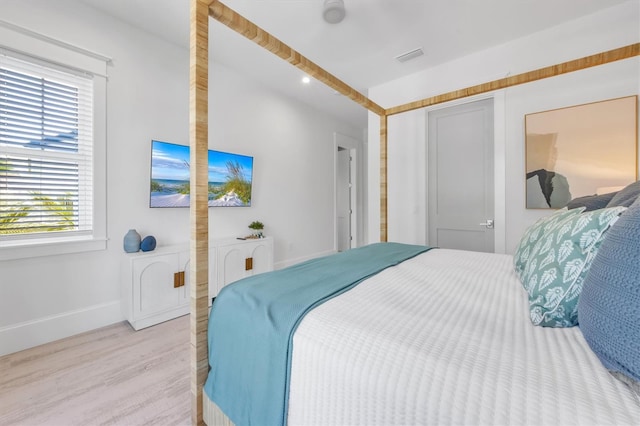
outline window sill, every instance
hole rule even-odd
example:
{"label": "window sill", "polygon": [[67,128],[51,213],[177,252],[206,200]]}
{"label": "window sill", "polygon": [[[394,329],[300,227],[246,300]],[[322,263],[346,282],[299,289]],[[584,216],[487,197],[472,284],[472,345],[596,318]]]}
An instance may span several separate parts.
{"label": "window sill", "polygon": [[9,241],[0,242],[0,261],[21,259],[46,256],[77,253],[102,250],[106,250],[106,238],[100,238],[84,237],[84,238],[40,240],[22,241],[17,242]]}

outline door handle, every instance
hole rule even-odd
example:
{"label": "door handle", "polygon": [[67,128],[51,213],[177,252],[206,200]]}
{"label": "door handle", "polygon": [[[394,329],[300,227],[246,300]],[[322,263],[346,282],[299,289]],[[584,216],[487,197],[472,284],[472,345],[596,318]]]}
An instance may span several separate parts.
{"label": "door handle", "polygon": [[481,226],[485,226],[488,229],[493,229],[494,227],[494,220],[492,219],[487,219],[486,222],[478,224]]}
{"label": "door handle", "polygon": [[174,273],[174,288],[178,288],[184,286],[185,284],[185,273],[184,271],[181,271]]}

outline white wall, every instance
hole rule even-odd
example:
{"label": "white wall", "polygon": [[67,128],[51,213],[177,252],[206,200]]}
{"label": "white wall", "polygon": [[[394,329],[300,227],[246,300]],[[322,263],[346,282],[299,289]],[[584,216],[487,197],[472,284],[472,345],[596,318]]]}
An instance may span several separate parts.
{"label": "white wall", "polygon": [[[161,245],[187,242],[189,234],[189,209],[149,209],[150,139],[188,144],[188,51],[147,34],[73,0],[2,0],[2,19],[57,39],[112,57],[107,90],[107,209],[108,247],[106,251],[33,258],[0,262],[0,355],[122,320],[120,309],[119,267],[123,256],[122,239],[128,229],[135,228],[143,235],[153,234]],[[242,77],[221,65],[213,65],[210,87],[210,148],[254,156],[253,206],[249,208],[210,208],[211,238],[249,234],[247,226],[253,219],[265,222],[265,232],[275,237],[275,262],[279,265],[333,251],[333,133],[338,132],[361,139],[362,130],[323,114],[311,107],[283,97]]]}
{"label": "white wall", "polygon": [[209,135],[211,148],[254,156],[254,185],[251,209],[210,208],[210,232],[214,237],[246,235],[248,223],[257,219],[265,223],[265,233],[275,236],[275,252],[276,266],[334,250],[334,132],[361,139],[361,131],[326,115],[306,105],[289,100],[253,84],[227,69],[216,65],[213,71],[215,75],[214,88],[210,90],[210,108]]}
{"label": "white wall", "polygon": [[[640,38],[640,1],[634,0],[509,43],[476,53],[370,89],[369,98],[386,107],[390,107],[578,58],[638,42]],[[525,227],[549,211],[525,210],[524,191],[524,114],[636,94],[640,93],[640,59],[636,57],[614,63],[510,88],[491,94],[495,99],[496,171],[496,211],[506,219],[497,221],[496,251],[513,252]],[[426,240],[425,135],[426,109],[389,117],[388,159],[389,225],[389,240],[424,244]],[[369,143],[369,241],[379,241],[379,207],[379,145],[372,137]],[[379,123],[377,115],[369,114],[369,135],[378,135]],[[474,161],[461,153],[461,161]],[[445,104],[431,109],[451,105]]]}

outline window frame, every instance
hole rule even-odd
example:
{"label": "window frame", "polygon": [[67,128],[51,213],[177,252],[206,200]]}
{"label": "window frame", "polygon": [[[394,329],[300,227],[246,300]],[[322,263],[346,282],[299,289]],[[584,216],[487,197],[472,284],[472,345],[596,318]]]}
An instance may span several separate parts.
{"label": "window frame", "polygon": [[0,242],[0,261],[34,257],[76,253],[106,249],[106,130],[107,66],[111,59],[104,56],[0,21],[0,40],[11,40],[11,46],[0,41],[0,49],[9,55],[54,68],[59,67],[89,74],[93,77],[93,153],[92,157],[93,171],[93,217],[92,231],[87,235],[47,236],[40,238],[32,236],[22,239],[5,239]]}

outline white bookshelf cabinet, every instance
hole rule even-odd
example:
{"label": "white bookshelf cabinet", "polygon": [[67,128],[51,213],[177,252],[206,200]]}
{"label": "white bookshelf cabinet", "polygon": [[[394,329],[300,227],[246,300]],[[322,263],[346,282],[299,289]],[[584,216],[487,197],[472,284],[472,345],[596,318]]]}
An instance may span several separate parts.
{"label": "white bookshelf cabinet", "polygon": [[[189,313],[189,300],[190,296],[189,275],[190,262],[188,245],[158,247],[152,252],[126,253],[123,261],[121,282],[122,288],[122,303],[124,315],[135,331]],[[222,287],[234,281],[254,274],[273,270],[273,237],[242,240],[233,239],[211,240],[209,247],[209,305],[212,298],[216,296]]]}

